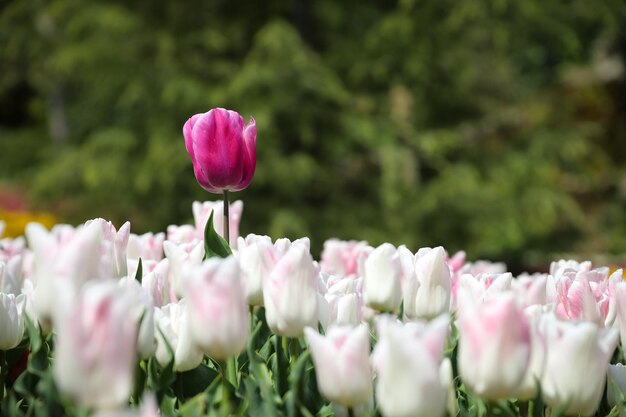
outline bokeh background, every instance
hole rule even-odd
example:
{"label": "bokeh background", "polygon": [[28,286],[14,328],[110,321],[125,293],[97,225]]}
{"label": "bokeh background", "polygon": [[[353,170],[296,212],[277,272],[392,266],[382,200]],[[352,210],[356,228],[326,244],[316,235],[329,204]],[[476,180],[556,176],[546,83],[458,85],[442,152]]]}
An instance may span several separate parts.
{"label": "bokeh background", "polygon": [[622,0],[409,0],[370,2],[355,0],[269,0],[264,2],[123,0],[4,0],[0,5],[0,218],[9,219],[9,233],[17,233],[30,218],[77,224],[94,217],[105,217],[119,225],[128,218],[135,233],[165,230],[167,225],[191,222],[191,201],[219,198],[205,193],[196,183],[180,130],[188,116],[221,105],[258,120],[258,165],[251,187],[235,196],[245,201],[242,232],[292,237],[309,235],[317,254],[326,238],[366,239],[374,246],[384,241],[416,247],[442,245],[451,251],[466,249],[468,257],[506,261],[513,270],[542,270],[552,258],[564,255],[623,263],[626,250],[626,3]]}

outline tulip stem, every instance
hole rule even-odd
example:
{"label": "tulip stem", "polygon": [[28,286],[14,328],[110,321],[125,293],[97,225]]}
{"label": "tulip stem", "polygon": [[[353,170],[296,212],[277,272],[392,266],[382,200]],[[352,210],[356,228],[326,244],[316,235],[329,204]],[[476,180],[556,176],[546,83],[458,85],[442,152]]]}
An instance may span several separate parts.
{"label": "tulip stem", "polygon": [[221,411],[221,415],[225,416],[229,416],[231,412],[231,406],[229,388],[229,382],[227,376],[228,371],[227,370],[228,366],[227,361],[220,361],[220,365],[222,385],[222,397],[220,407]]}
{"label": "tulip stem", "polygon": [[5,377],[8,373],[6,358],[6,353],[4,350],[0,350],[0,400],[4,399],[5,381]]}
{"label": "tulip stem", "polygon": [[224,208],[223,206],[224,220],[224,238],[229,246],[230,246],[230,240],[229,213],[229,209],[228,190],[224,190],[223,193],[223,202]]}

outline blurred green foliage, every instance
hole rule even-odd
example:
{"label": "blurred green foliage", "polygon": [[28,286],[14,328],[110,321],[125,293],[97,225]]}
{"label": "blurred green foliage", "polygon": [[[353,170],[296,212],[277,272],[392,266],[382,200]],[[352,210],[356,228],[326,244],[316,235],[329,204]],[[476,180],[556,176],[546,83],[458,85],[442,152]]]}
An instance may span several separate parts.
{"label": "blurred green foliage", "polygon": [[258,170],[250,187],[236,196],[246,201],[241,230],[274,236],[311,236],[316,251],[327,237],[365,239],[375,245],[385,241],[416,247],[442,244],[450,250],[465,249],[470,257],[502,259],[517,267],[529,267],[558,252],[623,254],[626,250],[626,3],[620,0],[494,0],[401,0],[394,2],[275,0],[247,4],[224,0],[165,2],[150,0],[8,0],[0,4],[0,174],[4,181],[20,186],[37,205],[73,223],[101,215],[118,223],[129,218],[136,232],[164,229],[168,224],[190,221],[192,200],[214,199],[196,184],[180,130],[187,117],[217,106],[231,108],[258,121]]}

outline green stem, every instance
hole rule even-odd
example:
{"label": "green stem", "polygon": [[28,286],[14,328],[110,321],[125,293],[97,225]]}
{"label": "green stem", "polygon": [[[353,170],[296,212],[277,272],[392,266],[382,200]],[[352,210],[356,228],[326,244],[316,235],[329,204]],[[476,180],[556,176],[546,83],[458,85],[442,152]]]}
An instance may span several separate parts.
{"label": "green stem", "polygon": [[353,417],[355,416],[354,409],[352,407],[348,407],[347,409],[348,417]]}
{"label": "green stem", "polygon": [[222,387],[222,399],[220,405],[220,415],[225,416],[230,416],[232,408],[229,389],[229,383],[227,377],[227,369],[228,365],[226,361],[221,361],[220,364]]}
{"label": "green stem", "polygon": [[255,329],[255,325],[254,318],[255,320],[254,310],[254,306],[250,305],[249,307],[250,317],[250,329],[251,331]]}
{"label": "green stem", "polygon": [[230,247],[230,242],[229,219],[229,207],[228,194],[228,190],[224,190],[223,192],[224,202],[223,200],[224,208],[223,210],[224,214],[224,224],[223,228],[224,232],[224,238]]}
{"label": "green stem", "polygon": [[8,373],[6,358],[6,353],[4,350],[0,350],[0,400],[4,399],[5,393],[5,378]]}
{"label": "green stem", "polygon": [[237,366],[236,362],[237,358],[233,356],[233,357],[228,358],[226,364],[227,368],[228,380],[234,387],[238,386],[237,377]]}
{"label": "green stem", "polygon": [[[274,369],[276,377],[276,387],[278,392],[281,397],[287,392],[288,388],[287,378],[288,372],[288,358],[286,358],[286,352],[285,346],[286,338],[282,336],[274,335],[274,347],[276,355],[275,358],[276,369]],[[283,365],[283,363],[287,368],[286,370]]]}

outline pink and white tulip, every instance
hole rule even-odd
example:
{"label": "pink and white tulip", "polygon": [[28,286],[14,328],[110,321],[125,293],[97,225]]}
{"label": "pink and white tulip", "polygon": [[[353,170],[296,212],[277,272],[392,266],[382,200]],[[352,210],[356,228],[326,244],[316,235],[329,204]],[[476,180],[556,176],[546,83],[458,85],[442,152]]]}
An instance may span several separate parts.
{"label": "pink and white tulip", "polygon": [[618,332],[614,329],[600,329],[596,324],[588,322],[563,322],[554,317],[550,317],[545,323],[546,344],[550,347],[547,351],[545,369],[541,383],[542,394],[545,402],[552,407],[566,407],[565,413],[589,416],[595,412],[601,400],[607,373],[607,368],[617,342]]}
{"label": "pink and white tulip", "polygon": [[314,363],[318,386],[321,394],[330,401],[348,407],[352,407],[369,403],[372,396],[372,377],[369,360],[370,351],[369,342],[369,333],[365,324],[357,327],[331,327],[324,336],[311,328],[305,328],[305,334]]}
{"label": "pink and white tulip", "polygon": [[59,390],[73,399],[80,405],[100,409],[112,409],[127,404],[133,386],[134,362],[136,357],[137,321],[133,319],[134,299],[112,280],[107,282],[91,283],[83,288],[74,305],[66,305],[61,314],[62,320],[56,321],[55,356],[53,367],[54,377]]}
{"label": "pink and white tulip", "polygon": [[240,276],[240,269],[237,261],[232,256],[225,259],[211,258],[194,268],[186,270],[186,294],[190,335],[193,341],[203,353],[217,360],[222,360],[238,354],[244,349],[250,333],[250,324],[248,312],[248,306]]}
{"label": "pink and white tulip", "polygon": [[462,380],[471,390],[484,399],[489,400],[505,399],[515,394],[527,371],[531,353],[531,335],[528,321],[521,308],[517,304],[512,293],[502,293],[487,300],[481,305],[476,305],[473,300],[463,300],[459,312],[459,341],[458,362],[459,372]]}
{"label": "pink and white tulip", "polygon": [[411,319],[431,319],[449,311],[450,307],[451,279],[450,269],[446,261],[446,252],[441,246],[433,249],[426,248],[413,255],[406,247],[401,246],[398,250],[404,275],[403,295],[405,316]]}
{"label": "pink and white tulip", "polygon": [[337,239],[329,239],[324,242],[323,252],[322,250],[320,264],[322,272],[343,277],[355,277],[361,275],[359,269],[359,265],[367,259],[373,248],[364,241],[344,241]]}
{"label": "pink and white tulip", "polygon": [[[213,213],[213,228],[220,236],[224,237],[224,222],[223,201],[219,201],[193,202],[192,207],[195,225],[196,235],[198,239],[203,240],[205,227],[212,211]],[[229,207],[229,220],[230,246],[236,246],[239,235],[239,227],[243,210],[243,203],[240,199],[231,203]]]}
{"label": "pink and white tulip", "polygon": [[401,283],[402,273],[400,261],[398,253],[395,247],[387,242],[372,251],[364,264],[363,300],[365,305],[375,310],[382,312],[395,312],[398,308],[402,300],[402,290]]}
{"label": "pink and white tulip", "polygon": [[24,331],[24,311],[26,300],[26,296],[22,294],[17,296],[13,294],[6,294],[0,291],[0,350],[8,350],[14,348],[21,342]]}
{"label": "pink and white tulip", "polygon": [[446,408],[446,399],[449,389],[449,376],[440,370],[442,363],[444,346],[448,330],[448,318],[437,319],[425,327],[414,325],[403,325],[390,317],[381,317],[377,323],[378,341],[372,355],[372,359],[376,375],[376,399],[383,415],[389,417],[409,417],[413,416],[440,417],[444,415]]}
{"label": "pink and white tulip", "polygon": [[141,258],[143,262],[147,260],[160,261],[163,257],[163,243],[165,239],[165,234],[161,232],[162,233],[146,233],[142,235],[130,234],[127,247],[127,259],[137,259]]}
{"label": "pink and white tulip", "polygon": [[157,343],[155,356],[157,360],[162,366],[166,366],[172,359],[172,351],[174,355],[174,369],[179,372],[184,372],[195,368],[202,362],[203,354],[193,342],[190,334],[189,319],[189,311],[186,304],[187,300],[183,299],[177,303],[168,304],[164,307],[155,309],[155,332]]}
{"label": "pink and white tulip", "polygon": [[290,337],[301,337],[305,327],[316,327],[318,320],[317,269],[307,247],[301,244],[293,244],[277,262],[270,272],[265,278],[263,284],[263,292],[267,323],[272,331],[278,335]]}

